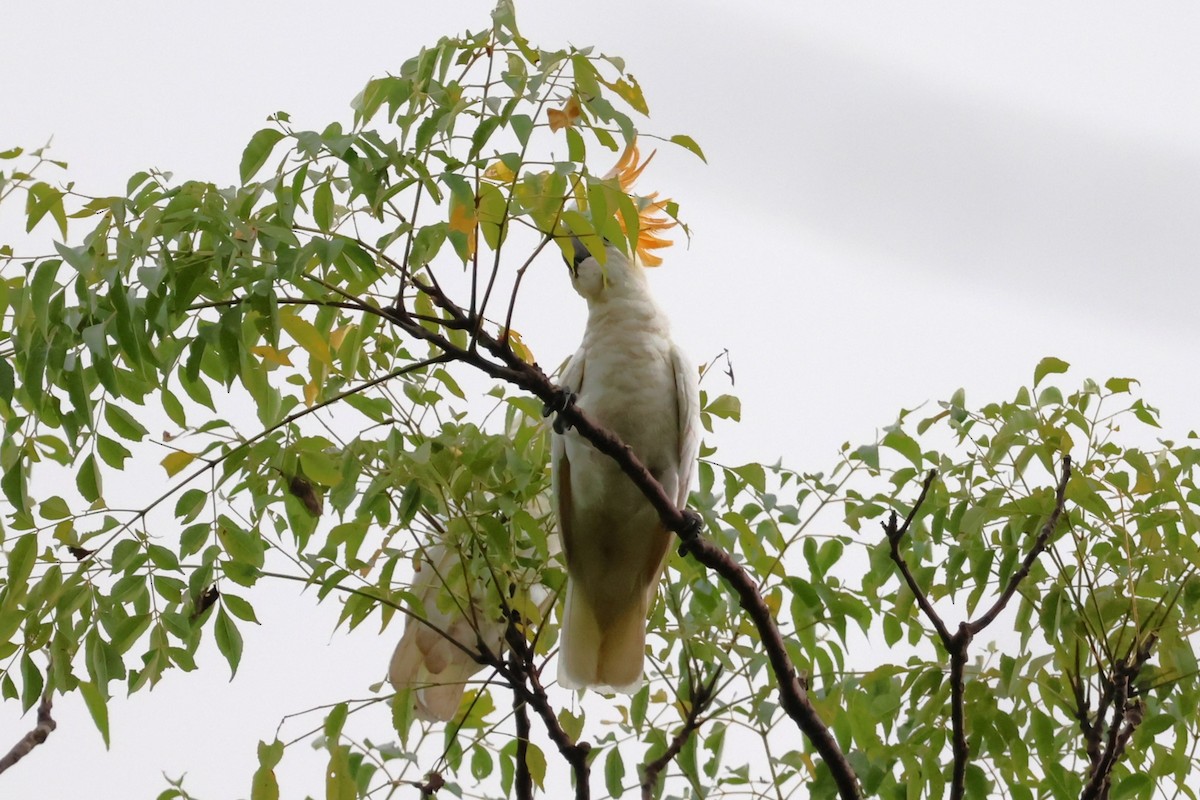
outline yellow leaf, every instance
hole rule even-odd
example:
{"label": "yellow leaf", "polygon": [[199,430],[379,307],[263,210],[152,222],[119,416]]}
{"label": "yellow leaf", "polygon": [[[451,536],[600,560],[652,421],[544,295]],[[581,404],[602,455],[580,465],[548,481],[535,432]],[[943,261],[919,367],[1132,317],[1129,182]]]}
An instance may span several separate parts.
{"label": "yellow leaf", "polygon": [[328,344],[317,329],[309,322],[293,313],[280,313],[280,324],[294,340],[316,360],[328,366],[332,366],[332,359]]}
{"label": "yellow leaf", "polygon": [[265,362],[269,362],[281,366],[293,366],[288,354],[294,348],[290,347],[278,350],[268,345],[262,345],[251,348],[251,352],[261,357]]}
{"label": "yellow leaf", "polygon": [[319,389],[315,381],[311,381],[306,383],[303,389],[304,398],[306,406],[310,407],[313,406],[316,401],[318,395]]}
{"label": "yellow leaf", "polygon": [[572,94],[561,109],[548,109],[547,113],[550,127],[553,132],[564,128],[571,127],[581,115],[581,107],[577,96]]}
{"label": "yellow leaf", "polygon": [[772,613],[772,616],[777,616],[781,606],[782,598],[782,593],[776,590],[768,593],[764,598],[764,602]]}
{"label": "yellow leaf", "polygon": [[184,451],[175,451],[167,455],[160,463],[166,471],[169,477],[172,477],[188,466],[196,458],[195,454]]}
{"label": "yellow leaf", "polygon": [[354,323],[350,323],[333,331],[330,336],[330,344],[335,352],[340,350],[343,341],[348,333],[356,327]]}
{"label": "yellow leaf", "polygon": [[476,247],[476,231],[477,219],[474,206],[463,203],[456,197],[452,197],[451,202],[449,225],[449,231],[463,233],[467,238],[467,251],[466,256],[468,260],[473,257]]}
{"label": "yellow leaf", "polygon": [[531,351],[523,341],[519,333],[510,328],[505,332],[505,337],[514,353],[519,358],[526,363],[531,364],[535,363],[534,357]]}
{"label": "yellow leaf", "polygon": [[485,178],[507,184],[513,182],[516,178],[515,173],[502,161],[496,161],[487,167],[483,174]]}

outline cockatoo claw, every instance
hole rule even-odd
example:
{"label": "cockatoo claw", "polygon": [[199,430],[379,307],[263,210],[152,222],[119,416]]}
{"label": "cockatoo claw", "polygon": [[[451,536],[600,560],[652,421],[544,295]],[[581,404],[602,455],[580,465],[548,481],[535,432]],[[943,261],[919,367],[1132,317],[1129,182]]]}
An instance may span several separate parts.
{"label": "cockatoo claw", "polygon": [[681,511],[685,522],[684,528],[679,533],[681,543],[678,550],[680,556],[687,556],[690,543],[699,537],[704,527],[703,519],[700,514],[691,509],[686,508]]}
{"label": "cockatoo claw", "polygon": [[543,419],[557,413],[552,429],[559,434],[563,434],[572,424],[561,416],[562,412],[575,403],[577,395],[567,388],[560,388],[552,400],[544,404],[542,412]]}

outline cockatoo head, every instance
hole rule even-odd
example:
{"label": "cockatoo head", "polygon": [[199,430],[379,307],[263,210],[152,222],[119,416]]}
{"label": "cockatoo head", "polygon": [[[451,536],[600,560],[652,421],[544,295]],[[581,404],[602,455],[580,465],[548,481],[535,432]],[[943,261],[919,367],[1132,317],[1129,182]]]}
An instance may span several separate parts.
{"label": "cockatoo head", "polygon": [[595,301],[604,296],[618,293],[645,284],[643,267],[611,243],[605,243],[606,260],[603,265],[578,238],[572,238],[573,260],[568,264],[574,289],[588,301]]}
{"label": "cockatoo head", "polygon": [[[644,197],[634,198],[638,212],[638,236],[634,253],[628,254],[608,240],[604,242],[606,258],[602,264],[579,238],[572,237],[572,255],[564,257],[570,270],[573,286],[579,294],[590,301],[596,301],[603,297],[639,290],[645,283],[644,268],[659,266],[663,259],[653,251],[668,247],[672,242],[660,237],[660,233],[676,224],[665,212],[669,200],[657,200],[657,193]],[[636,140],[628,145],[614,167],[604,176],[604,180],[616,180],[624,193],[629,193],[637,179],[653,158],[653,153],[644,161],[640,161]],[[616,219],[624,232],[625,228],[624,217],[618,214]]]}

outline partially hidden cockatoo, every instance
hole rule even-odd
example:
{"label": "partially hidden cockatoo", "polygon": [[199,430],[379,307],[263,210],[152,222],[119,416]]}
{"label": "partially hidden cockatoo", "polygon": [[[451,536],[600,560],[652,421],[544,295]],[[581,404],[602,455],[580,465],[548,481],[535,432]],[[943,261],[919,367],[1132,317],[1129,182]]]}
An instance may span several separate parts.
{"label": "partially hidden cockatoo", "polygon": [[[668,318],[651,297],[644,267],[662,263],[651,251],[668,244],[655,233],[671,224],[658,214],[666,203],[642,199],[637,247],[630,256],[608,243],[603,265],[575,238],[573,263],[568,263],[574,288],[587,301],[588,317],[582,342],[561,376],[562,387],[591,418],[618,436],[661,483],[668,497],[685,508],[697,459],[700,433],[697,371],[670,337]],[[565,687],[632,693],[642,684],[647,617],[669,550],[671,535],[648,500],[616,463],[571,429],[552,437],[552,485],[569,575],[561,632],[558,680]],[[650,159],[639,165],[636,144],[631,144],[605,179],[615,178],[626,193]]]}
{"label": "partially hidden cockatoo", "polygon": [[[419,600],[414,609],[417,616],[407,616],[404,631],[389,666],[389,681],[397,691],[411,690],[415,714],[419,719],[447,721],[455,716],[471,678],[484,667],[472,656],[481,641],[492,654],[502,654],[506,648],[505,603],[526,612],[525,616],[545,617],[556,595],[541,583],[541,576],[529,569],[510,569],[495,565],[485,576],[477,574],[480,565],[472,565],[471,542],[455,543],[439,537],[424,544],[415,565],[411,592]],[[549,517],[544,501],[540,499],[525,509],[539,519]],[[508,585],[495,587],[493,576]],[[476,552],[474,558],[486,558],[485,554]],[[556,548],[551,546],[549,555],[554,558]]]}

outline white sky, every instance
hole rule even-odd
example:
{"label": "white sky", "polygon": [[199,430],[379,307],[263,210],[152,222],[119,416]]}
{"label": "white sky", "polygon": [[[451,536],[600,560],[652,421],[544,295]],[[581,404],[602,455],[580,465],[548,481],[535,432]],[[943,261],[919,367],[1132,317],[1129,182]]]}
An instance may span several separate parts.
{"label": "white sky", "polygon": [[[677,198],[696,236],[652,277],[681,341],[697,360],[730,349],[746,416],[734,441],[720,443],[733,459],[776,460],[807,470],[829,467],[842,440],[866,441],[898,411],[966,387],[969,401],[1007,397],[1046,354],[1074,363],[1069,379],[1137,376],[1175,438],[1200,424],[1196,305],[1200,291],[1200,7],[1186,1],[1139,4],[1065,2],[747,3],[611,1],[582,4],[528,0],[517,7],[522,29],[536,45],[592,44],[625,58],[647,92],[655,132],[694,135],[710,157],[707,168],[688,154],[662,151],[642,183]],[[487,26],[491,3],[281,2],[170,3],[6,0],[0,13],[0,149],[54,140],[53,156],[70,161],[70,175],[85,192],[113,193],[137,170],[152,165],[185,176],[232,184],[246,139],[277,109],[314,128],[348,116],[348,102],[368,78],[385,73],[442,34]],[[154,796],[161,771],[190,771],[188,785],[206,799],[248,794],[256,740],[271,738],[281,715],[365,692],[381,676],[398,631],[330,638],[333,606],[312,613],[308,600],[277,589],[259,611],[272,634],[248,630],[243,671],[231,685],[214,651],[200,675],[173,675],[152,693],[112,705],[113,752],[106,754],[77,696],[61,701],[54,712],[60,726],[46,745],[1,780],[5,797]],[[544,364],[558,363],[582,326],[582,310],[552,257],[534,273],[524,309],[538,309],[538,297],[562,313],[529,314],[520,328]],[[11,704],[0,710],[0,750],[33,724]],[[285,776],[284,796],[320,785],[316,767]]]}

